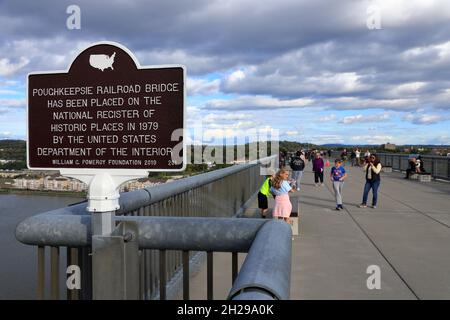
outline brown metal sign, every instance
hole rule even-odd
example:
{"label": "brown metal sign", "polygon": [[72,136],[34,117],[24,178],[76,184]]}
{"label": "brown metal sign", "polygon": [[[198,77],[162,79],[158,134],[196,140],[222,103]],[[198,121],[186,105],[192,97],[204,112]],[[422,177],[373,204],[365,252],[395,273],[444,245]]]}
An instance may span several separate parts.
{"label": "brown metal sign", "polygon": [[183,170],[185,165],[185,152],[183,136],[185,109],[185,68],[180,65],[141,67],[129,50],[119,44],[101,43],[87,48],[76,57],[67,72],[44,72],[28,74],[28,139],[27,148],[29,169],[143,169],[151,171],[175,171]]}

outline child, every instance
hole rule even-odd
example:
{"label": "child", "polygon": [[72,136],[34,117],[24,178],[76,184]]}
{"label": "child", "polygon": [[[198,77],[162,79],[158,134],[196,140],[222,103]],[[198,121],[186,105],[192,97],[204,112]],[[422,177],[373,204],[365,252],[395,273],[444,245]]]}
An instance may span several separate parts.
{"label": "child", "polygon": [[268,169],[268,174],[269,174],[266,178],[258,193],[258,207],[260,211],[261,218],[266,218],[266,214],[268,209],[268,198],[270,195],[270,188],[272,184],[272,181],[275,175],[275,174],[274,170],[270,169]]}
{"label": "child", "polygon": [[344,209],[342,203],[342,191],[344,183],[345,178],[346,180],[347,174],[342,164],[342,162],[340,159],[336,159],[335,162],[335,166],[331,168],[331,173],[330,178],[333,184],[333,188],[335,193],[336,203],[336,210],[340,211],[338,210]]}
{"label": "child", "polygon": [[287,180],[289,175],[289,171],[285,169],[280,169],[277,173],[273,179],[272,186],[269,191],[276,196],[275,200],[275,204],[273,210],[273,217],[275,218],[282,219],[287,222],[289,222],[289,218],[292,210],[292,205],[289,198],[289,192],[294,192],[294,189],[290,185]]}

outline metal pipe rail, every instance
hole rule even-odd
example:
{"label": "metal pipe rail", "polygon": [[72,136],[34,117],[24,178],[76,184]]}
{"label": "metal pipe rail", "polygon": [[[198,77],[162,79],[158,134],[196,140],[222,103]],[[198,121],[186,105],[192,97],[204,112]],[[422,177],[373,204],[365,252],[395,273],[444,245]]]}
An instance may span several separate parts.
{"label": "metal pipe rail", "polygon": [[[247,252],[259,229],[267,220],[259,219],[214,218],[200,217],[163,217],[151,216],[147,217],[137,216],[124,216],[115,218],[117,222],[124,221],[132,221],[138,223],[139,233],[139,249],[169,250],[212,251],[223,252]],[[79,247],[88,246],[91,241],[90,216],[57,216],[39,215],[27,219],[19,224],[16,230],[16,238],[24,244],[40,246],[55,246]]]}
{"label": "metal pipe rail", "polygon": [[[145,216],[204,217],[230,217],[243,212],[246,202],[254,196],[263,180],[259,173],[259,162],[238,165],[148,188],[122,194],[120,200],[121,209],[116,213],[123,216],[116,218],[119,220]],[[59,272],[59,259],[66,257],[68,265],[76,264],[80,266],[82,275],[82,290],[67,290],[67,299],[92,299],[91,262],[91,234],[90,217],[86,211],[86,202],[74,205],[40,214],[29,218],[20,223],[16,230],[16,238],[24,243],[38,245],[38,299],[45,299],[45,247],[50,246],[51,259],[50,264],[53,271],[50,275],[51,284],[50,298],[55,299],[60,298],[61,284],[64,274]],[[172,281],[180,272],[184,262],[194,256],[194,252],[180,252],[140,248],[141,299],[151,299],[157,297],[162,280]],[[237,273],[237,252],[232,253],[234,279]],[[268,157],[261,162],[268,162],[275,157]],[[164,274],[158,272],[161,266],[165,269]],[[212,265],[212,251],[208,260]]]}

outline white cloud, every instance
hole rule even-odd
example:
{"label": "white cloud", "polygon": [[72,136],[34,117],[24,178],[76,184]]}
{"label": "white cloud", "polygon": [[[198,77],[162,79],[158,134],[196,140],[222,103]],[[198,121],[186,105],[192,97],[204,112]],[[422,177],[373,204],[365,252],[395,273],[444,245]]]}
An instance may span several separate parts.
{"label": "white cloud", "polygon": [[245,72],[241,70],[236,70],[238,71],[235,71],[228,76],[226,80],[229,84],[233,84],[244,80],[246,77]]}
{"label": "white cloud", "polygon": [[0,107],[7,108],[25,108],[26,106],[26,100],[24,99],[0,99]]}
{"label": "white cloud", "polygon": [[218,93],[219,91],[220,80],[218,79],[217,79],[210,81],[204,79],[188,78],[187,81],[187,94],[190,95],[208,95]]}
{"label": "white cloud", "polygon": [[433,114],[415,114],[411,113],[404,116],[404,119],[411,122],[415,124],[424,125],[428,125],[437,123],[448,119],[448,117],[442,117],[441,115]]}
{"label": "white cloud", "polygon": [[345,141],[343,137],[344,136],[339,135],[329,134],[321,134],[319,135],[313,135],[309,141],[313,142],[315,144],[325,144],[340,143],[344,143]]}
{"label": "white cloud", "polygon": [[202,119],[203,123],[212,123],[226,121],[235,121],[251,119],[254,116],[250,114],[242,113],[211,113],[209,114],[208,114]]}
{"label": "white cloud", "polygon": [[263,109],[293,108],[302,108],[312,104],[314,100],[308,98],[290,99],[283,100],[267,96],[241,96],[234,99],[229,100],[221,99],[216,99],[209,101],[206,105],[206,107],[211,109],[234,110],[240,110]]}
{"label": "white cloud", "polygon": [[352,97],[347,96],[343,97],[324,99],[323,103],[331,108],[341,110],[373,109],[401,110],[416,109],[419,104],[420,104],[420,100],[416,98],[383,99],[373,99],[361,97]]}
{"label": "white cloud", "polygon": [[376,144],[381,144],[393,141],[393,137],[389,135],[360,135],[358,136],[352,136],[350,139],[356,143]]}
{"label": "white cloud", "polygon": [[335,121],[337,117],[336,116],[335,114],[331,114],[331,115],[324,116],[319,118],[319,121],[324,122],[330,122]]}
{"label": "white cloud", "polygon": [[361,114],[351,116],[347,116],[345,117],[340,121],[338,122],[345,124],[361,123],[374,122],[381,122],[386,121],[390,119],[390,117],[388,113],[383,113],[379,114],[367,115],[365,116]]}
{"label": "white cloud", "polygon": [[0,59],[0,75],[5,76],[9,76],[14,74],[28,64],[31,61],[27,58],[22,56],[23,57],[20,57],[19,61],[15,63],[10,61],[10,59],[6,58]]}

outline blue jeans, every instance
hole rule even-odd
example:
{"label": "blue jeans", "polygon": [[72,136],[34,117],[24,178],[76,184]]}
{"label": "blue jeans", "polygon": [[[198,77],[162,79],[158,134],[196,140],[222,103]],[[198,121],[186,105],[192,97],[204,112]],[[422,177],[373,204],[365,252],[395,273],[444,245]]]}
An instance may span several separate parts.
{"label": "blue jeans", "polygon": [[296,188],[300,188],[300,183],[303,173],[303,171],[292,171],[292,179],[296,181]]}
{"label": "blue jeans", "polygon": [[377,195],[378,189],[380,185],[380,180],[376,181],[372,181],[366,180],[366,183],[364,188],[363,199],[362,203],[365,204],[367,204],[367,200],[370,189],[372,189],[373,195],[372,205],[375,206],[377,205]]}

